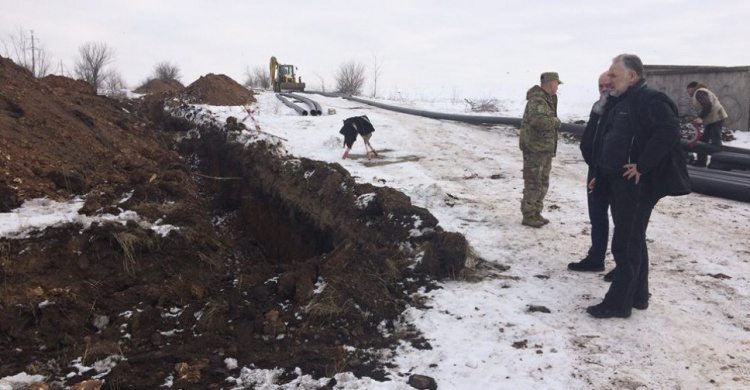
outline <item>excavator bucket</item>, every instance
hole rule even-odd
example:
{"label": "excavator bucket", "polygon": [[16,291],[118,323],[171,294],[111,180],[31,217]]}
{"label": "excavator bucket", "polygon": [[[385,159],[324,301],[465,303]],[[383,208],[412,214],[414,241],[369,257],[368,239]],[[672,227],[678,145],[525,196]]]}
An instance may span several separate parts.
{"label": "excavator bucket", "polygon": [[305,83],[304,83],[303,83],[282,82],[281,84],[280,82],[280,89],[283,91],[304,91],[305,87]]}

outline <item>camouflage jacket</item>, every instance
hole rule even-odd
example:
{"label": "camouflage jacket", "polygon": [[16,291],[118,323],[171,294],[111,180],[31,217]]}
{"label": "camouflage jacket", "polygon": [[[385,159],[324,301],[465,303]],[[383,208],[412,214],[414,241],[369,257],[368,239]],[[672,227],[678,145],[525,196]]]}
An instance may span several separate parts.
{"label": "camouflage jacket", "polygon": [[558,136],[557,131],[560,127],[561,123],[557,116],[557,96],[548,94],[539,86],[534,86],[527,91],[527,101],[522,120],[520,130],[519,146],[522,151],[529,152],[545,152],[555,154],[557,146]]}

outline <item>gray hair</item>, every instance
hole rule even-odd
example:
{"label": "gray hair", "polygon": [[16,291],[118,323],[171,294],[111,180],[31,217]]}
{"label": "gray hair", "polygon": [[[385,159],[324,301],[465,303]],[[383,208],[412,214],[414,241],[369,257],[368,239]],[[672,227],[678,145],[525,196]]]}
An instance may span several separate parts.
{"label": "gray hair", "polygon": [[630,54],[621,54],[613,58],[613,63],[621,63],[624,68],[631,71],[635,72],[639,78],[643,78],[643,64],[641,60],[638,56]]}

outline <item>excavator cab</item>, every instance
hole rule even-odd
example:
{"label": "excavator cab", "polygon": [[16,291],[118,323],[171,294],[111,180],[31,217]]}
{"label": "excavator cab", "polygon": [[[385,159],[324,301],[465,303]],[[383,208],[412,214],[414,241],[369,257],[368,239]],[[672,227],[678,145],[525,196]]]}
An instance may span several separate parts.
{"label": "excavator cab", "polygon": [[278,71],[279,75],[278,79],[283,83],[291,82],[295,82],[295,74],[293,65],[279,65]]}

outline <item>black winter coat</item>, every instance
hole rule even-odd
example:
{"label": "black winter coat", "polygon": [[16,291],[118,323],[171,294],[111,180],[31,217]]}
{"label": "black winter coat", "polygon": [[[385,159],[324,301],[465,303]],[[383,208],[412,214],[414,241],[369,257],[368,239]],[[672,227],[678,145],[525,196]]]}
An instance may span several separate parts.
{"label": "black winter coat", "polygon": [[641,181],[656,199],[666,196],[684,195],[691,192],[690,182],[680,142],[679,122],[676,105],[666,94],[647,87],[645,80],[641,80],[620,96],[609,98],[593,139],[592,160],[596,166],[597,174],[614,174],[623,172],[623,166],[628,163],[637,164],[637,170],[642,174]]}

